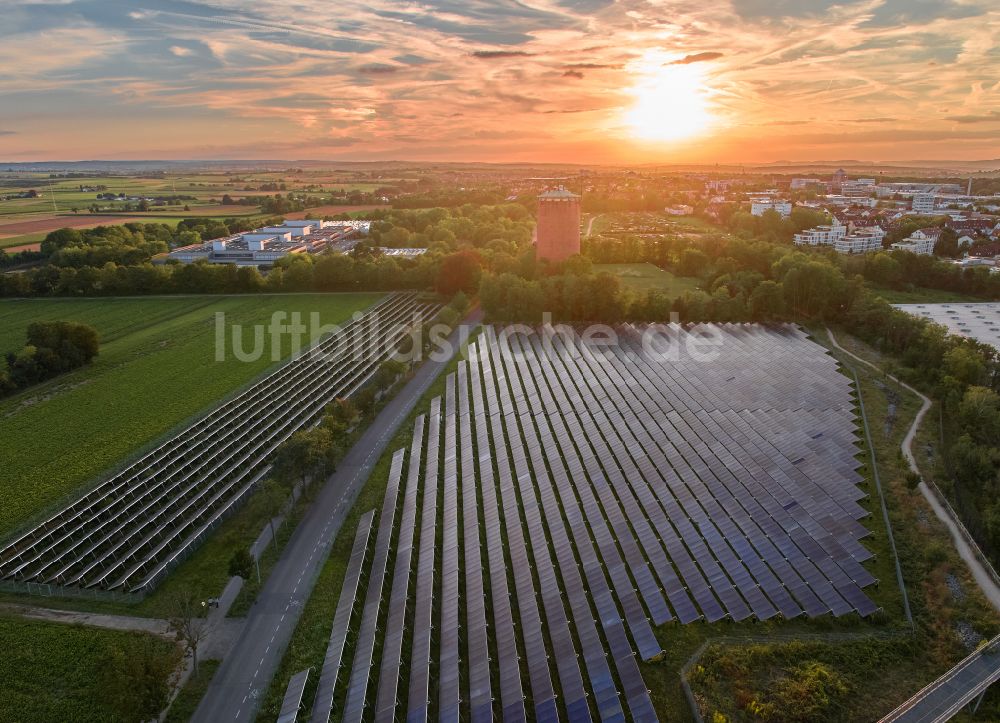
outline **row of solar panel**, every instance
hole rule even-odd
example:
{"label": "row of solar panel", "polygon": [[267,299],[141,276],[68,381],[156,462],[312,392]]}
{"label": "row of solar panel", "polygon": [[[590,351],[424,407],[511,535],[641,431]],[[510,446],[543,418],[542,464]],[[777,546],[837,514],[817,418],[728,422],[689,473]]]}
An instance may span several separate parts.
{"label": "row of solar panel", "polygon": [[[72,505],[8,547],[0,561],[0,570],[5,577],[65,585],[137,590],[153,585],[172,561],[198,541],[217,519],[247,494],[266,468],[266,459],[275,446],[301,426],[309,423],[333,397],[346,395],[371,374],[388,350],[383,343],[397,339],[414,312],[421,316],[434,310],[409,296],[396,296],[370,312],[367,323],[356,323],[321,345],[322,355],[300,356],[267,380],[272,383],[223,406],[227,411],[210,415],[217,424],[206,428],[201,421],[103,486],[100,495],[92,495]],[[364,357],[355,355],[349,350],[364,339],[375,342]]]}
{"label": "row of solar panel", "polygon": [[[856,444],[850,391],[828,356],[797,333],[734,334],[740,364],[762,364],[761,344],[771,337],[828,378],[811,385],[821,402],[812,406],[771,406],[776,389],[798,384],[793,376],[770,384],[755,398],[756,373],[725,379],[748,409],[727,407],[728,391],[705,383],[688,384],[673,365],[634,346],[599,359],[577,340],[555,342],[556,354],[546,353],[539,338],[503,340],[489,327],[445,385],[443,419],[440,398],[433,400],[424,440],[424,417],[415,425],[387,613],[379,610],[386,571],[379,541],[392,539],[402,450],[394,458],[344,711],[344,720],[359,720],[374,699],[376,720],[389,721],[403,708],[408,720],[472,718],[526,720],[529,694],[532,719],[657,719],[634,657],[654,658],[661,650],[651,627],[672,619],[691,620],[874,612],[875,606],[860,588],[875,581],[859,563],[870,556],[858,540],[868,533],[860,523]],[[379,621],[387,615],[377,685],[371,674]],[[413,649],[409,666],[400,665],[405,635]],[[430,679],[436,681],[437,699],[431,700]],[[423,499],[419,525],[416,519],[417,498]],[[419,534],[416,565],[410,551]],[[693,365],[685,374],[710,374]]]}

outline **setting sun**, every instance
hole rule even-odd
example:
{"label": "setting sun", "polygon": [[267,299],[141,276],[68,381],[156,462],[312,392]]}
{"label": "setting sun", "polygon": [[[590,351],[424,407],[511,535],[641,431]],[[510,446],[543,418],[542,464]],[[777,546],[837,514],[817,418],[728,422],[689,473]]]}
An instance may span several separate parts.
{"label": "setting sun", "polygon": [[701,69],[693,65],[664,63],[662,53],[654,52],[644,58],[635,68],[636,82],[628,92],[635,97],[635,102],[625,111],[624,120],[634,138],[650,141],[674,141],[700,135],[711,125],[712,119],[707,107],[706,92]]}

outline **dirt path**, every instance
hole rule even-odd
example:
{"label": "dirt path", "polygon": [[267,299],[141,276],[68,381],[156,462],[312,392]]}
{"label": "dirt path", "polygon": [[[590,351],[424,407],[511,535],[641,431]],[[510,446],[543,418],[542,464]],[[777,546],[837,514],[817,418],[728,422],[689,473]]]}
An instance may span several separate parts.
{"label": "dirt path", "polygon": [[[957,551],[970,570],[976,582],[989,602],[1000,612],[1000,586],[982,563],[962,533],[959,522],[949,510],[945,508],[930,487],[921,479],[918,487],[934,514],[947,528]],[[931,400],[919,391],[873,364],[842,347],[835,338],[832,329],[826,329],[831,342],[838,350],[888,378],[915,395],[921,400],[921,407],[901,444],[901,450],[912,472],[921,475],[912,450],[912,443],[923,419],[933,404]]]}
{"label": "dirt path", "polygon": [[167,620],[92,613],[55,609],[17,604],[0,604],[0,611],[11,613],[20,617],[47,622],[82,625],[123,631],[142,632],[163,636],[170,635]]}
{"label": "dirt path", "polygon": [[601,214],[597,214],[590,217],[584,237],[588,237],[591,235],[594,222]]}

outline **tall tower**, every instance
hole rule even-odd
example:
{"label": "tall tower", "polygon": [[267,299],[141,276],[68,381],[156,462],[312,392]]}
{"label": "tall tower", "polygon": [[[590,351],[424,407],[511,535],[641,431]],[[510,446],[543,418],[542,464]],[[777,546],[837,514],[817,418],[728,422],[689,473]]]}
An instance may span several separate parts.
{"label": "tall tower", "polygon": [[580,253],[580,197],[562,187],[546,191],[538,196],[538,210],[536,232],[536,258],[552,261],[562,261],[571,256]]}

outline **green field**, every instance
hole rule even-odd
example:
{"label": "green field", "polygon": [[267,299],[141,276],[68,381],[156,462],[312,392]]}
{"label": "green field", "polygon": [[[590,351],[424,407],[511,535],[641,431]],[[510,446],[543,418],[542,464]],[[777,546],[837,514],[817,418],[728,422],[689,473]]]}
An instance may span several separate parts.
{"label": "green field", "polygon": [[687,291],[693,291],[698,289],[699,279],[679,277],[650,263],[632,263],[630,264],[595,264],[593,268],[595,273],[606,272],[617,276],[625,287],[641,292],[654,290],[663,292],[670,297],[677,297]]}
{"label": "green field", "polygon": [[81,626],[24,620],[0,615],[0,647],[4,652],[0,659],[0,720],[22,723],[53,723],[57,721],[85,721],[92,723],[122,721],[107,708],[100,683],[108,655],[121,649],[126,655],[133,654],[144,640],[151,640],[154,653],[173,663],[178,650],[165,640],[137,633],[95,629]]}
{"label": "green field", "polygon": [[93,365],[36,386],[1,402],[0,471],[0,538],[4,538],[179,426],[248,383],[288,354],[292,343],[286,339],[272,350],[269,334],[265,334],[265,352],[258,361],[242,362],[234,358],[230,342],[225,361],[215,361],[215,314],[223,311],[226,325],[242,324],[247,347],[251,346],[251,325],[269,323],[273,312],[301,313],[306,325],[315,311],[323,324],[339,323],[380,298],[378,294],[308,294],[259,296],[0,301],[0,353],[18,350],[24,343],[26,325],[35,320],[83,321],[99,329],[102,350]]}
{"label": "green field", "polygon": [[39,243],[44,240],[49,232],[40,232],[5,238],[0,238],[0,249],[5,249],[26,244]]}

